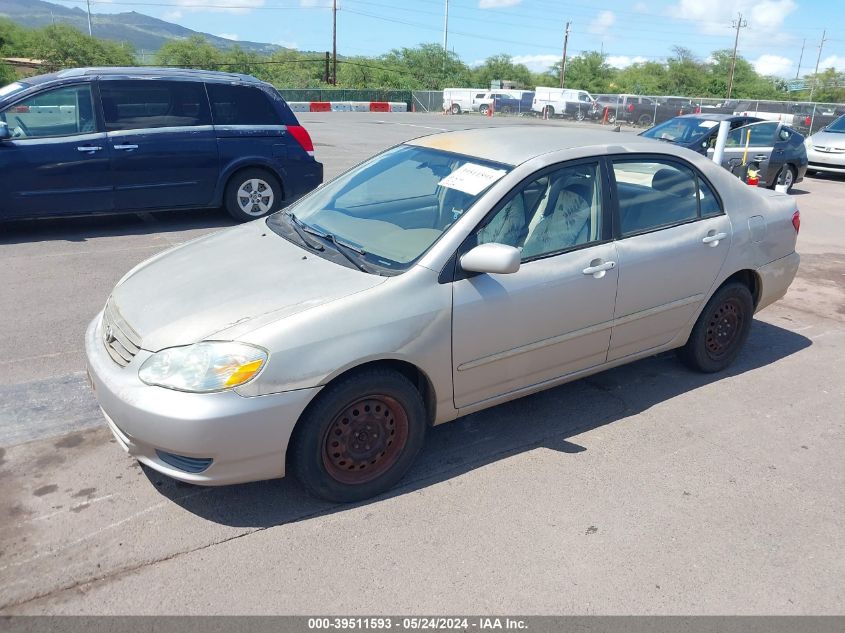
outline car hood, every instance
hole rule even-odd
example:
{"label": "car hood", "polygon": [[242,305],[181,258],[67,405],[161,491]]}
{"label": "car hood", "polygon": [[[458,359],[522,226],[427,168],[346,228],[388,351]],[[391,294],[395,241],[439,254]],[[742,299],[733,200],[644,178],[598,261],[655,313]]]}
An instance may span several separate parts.
{"label": "car hood", "polygon": [[845,133],[830,132],[820,131],[809,137],[810,143],[815,146],[830,147],[834,147],[838,149],[845,149]]}
{"label": "car hood", "polygon": [[250,330],[250,321],[266,323],[268,319],[277,320],[377,286],[387,278],[361,272],[324,259],[293,244],[269,229],[262,219],[245,225],[221,231],[182,245],[151,258],[128,273],[115,287],[110,301],[122,318],[140,337],[142,348],[151,351],[208,340],[224,330],[243,332]]}

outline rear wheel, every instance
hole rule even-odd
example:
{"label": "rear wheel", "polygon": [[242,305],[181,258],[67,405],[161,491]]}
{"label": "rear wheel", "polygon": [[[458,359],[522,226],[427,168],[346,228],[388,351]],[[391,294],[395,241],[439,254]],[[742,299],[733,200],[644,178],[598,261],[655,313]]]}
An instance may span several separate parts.
{"label": "rear wheel", "polygon": [[456,115],[461,113],[461,109],[459,104],[452,104],[451,109],[452,114]]}
{"label": "rear wheel", "polygon": [[546,106],[544,112],[545,117],[549,119],[553,118],[555,114],[555,109],[551,106]]}
{"label": "rear wheel", "polygon": [[795,172],[793,167],[789,165],[784,165],[773,182],[771,188],[773,188],[777,185],[782,185],[786,186],[786,191],[790,192],[795,181]]}
{"label": "rear wheel", "polygon": [[648,114],[643,114],[637,119],[637,123],[641,126],[647,127],[652,125],[652,117]]}
{"label": "rear wheel", "polygon": [[227,186],[224,198],[225,208],[232,217],[238,221],[244,222],[265,216],[280,208],[283,197],[281,187],[277,178],[265,170],[254,168],[249,168],[236,173],[230,180]]}
{"label": "rear wheel", "polygon": [[376,369],[354,374],[326,387],[295,427],[288,458],[292,471],[312,495],[335,502],[352,502],[368,498],[384,492],[397,483],[410,467],[424,442],[427,422],[422,397],[417,389],[406,377],[391,370]]}
{"label": "rear wheel", "polygon": [[576,112],[575,119],[579,121],[583,121],[586,117],[586,113],[580,107]]}
{"label": "rear wheel", "polygon": [[479,107],[479,111],[482,115],[486,115],[489,109],[489,106],[485,104],[486,105],[482,105]]}
{"label": "rear wheel", "polygon": [[721,287],[708,302],[695,324],[686,345],[678,350],[678,356],[690,368],[706,373],[718,372],[728,367],[735,359],[748,337],[753,317],[753,298],[747,286],[739,282],[731,282]]}

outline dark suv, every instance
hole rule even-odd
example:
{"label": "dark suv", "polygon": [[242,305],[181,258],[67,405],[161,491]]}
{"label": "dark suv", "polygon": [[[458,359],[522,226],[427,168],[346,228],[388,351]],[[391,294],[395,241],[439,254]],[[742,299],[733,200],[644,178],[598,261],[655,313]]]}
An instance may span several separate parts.
{"label": "dark suv", "polygon": [[91,213],[130,212],[185,208],[225,207],[238,221],[251,220],[271,212],[317,187],[323,180],[323,165],[314,159],[312,140],[275,88],[248,75],[217,72],[150,68],[81,68],[33,77],[0,88],[0,219]]}

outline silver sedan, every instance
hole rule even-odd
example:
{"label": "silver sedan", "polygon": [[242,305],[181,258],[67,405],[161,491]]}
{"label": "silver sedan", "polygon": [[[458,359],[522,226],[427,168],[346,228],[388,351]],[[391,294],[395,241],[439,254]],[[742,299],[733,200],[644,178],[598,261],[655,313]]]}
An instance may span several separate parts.
{"label": "silver sedan", "polygon": [[424,137],[381,153],[271,217],[203,237],[151,258],[126,274],[86,332],[90,379],[111,430],[122,447],[149,467],[185,482],[216,485],[296,475],[313,494],[339,502],[361,499],[383,492],[400,480],[421,448],[428,427],[665,350],[677,349],[682,362],[705,373],[723,370],[738,356],[755,313],[784,295],[799,266],[795,247],[800,218],[793,198],[744,185],[726,171],[687,149],[619,133],[523,126],[462,131]]}
{"label": "silver sedan", "polygon": [[845,116],[841,116],[826,127],[806,139],[805,144],[809,162],[808,173],[820,172],[845,174]]}

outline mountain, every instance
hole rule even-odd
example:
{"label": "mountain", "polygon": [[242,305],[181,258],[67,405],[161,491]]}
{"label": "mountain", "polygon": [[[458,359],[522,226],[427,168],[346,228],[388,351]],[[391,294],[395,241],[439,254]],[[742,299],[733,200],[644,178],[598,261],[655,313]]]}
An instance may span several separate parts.
{"label": "mountain", "polygon": [[[186,39],[195,35],[201,35],[217,48],[224,50],[237,45],[243,49],[264,55],[284,49],[277,45],[245,41],[235,41],[209,34],[195,31],[178,25],[133,11],[113,14],[100,14],[92,13],[92,27],[93,35],[103,39],[130,43],[139,53],[156,51],[165,43],[170,40]],[[41,27],[56,23],[63,23],[71,25],[83,32],[88,33],[87,12],[76,7],[68,7],[40,0],[0,0],[0,16],[27,27]]]}

